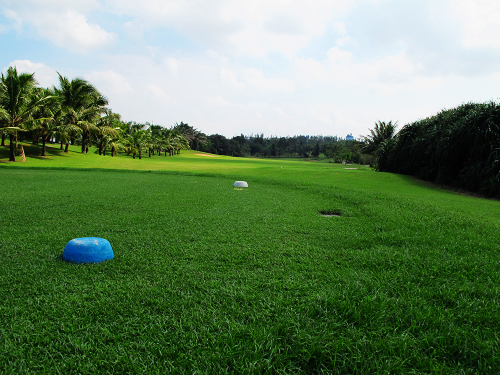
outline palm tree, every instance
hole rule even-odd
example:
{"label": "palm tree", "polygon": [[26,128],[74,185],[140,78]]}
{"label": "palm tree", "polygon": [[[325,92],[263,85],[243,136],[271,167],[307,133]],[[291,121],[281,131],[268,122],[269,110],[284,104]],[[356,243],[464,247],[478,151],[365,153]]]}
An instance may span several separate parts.
{"label": "palm tree", "polygon": [[[112,139],[117,137],[118,133],[116,127],[119,123],[120,119],[120,114],[114,113],[109,109],[105,109],[105,116],[102,116],[96,123],[92,133],[96,142],[98,149],[99,155],[103,154],[103,152],[105,156],[106,149],[108,145],[112,140]],[[113,149],[112,152],[113,155]]]}
{"label": "palm tree", "polygon": [[24,131],[24,124],[30,119],[33,112],[40,103],[39,101],[34,101],[30,100],[30,92],[37,86],[37,82],[34,77],[34,73],[31,74],[25,73],[18,74],[16,67],[8,67],[5,77],[2,72],[0,83],[0,108],[3,108],[0,117],[0,123],[2,128],[8,133],[10,142],[10,150],[9,161],[15,161],[15,145],[17,142],[17,131]]}
{"label": "palm tree", "polygon": [[65,154],[69,152],[69,145],[72,139],[74,139],[81,132],[80,128],[75,125],[71,124],[65,123],[61,119],[57,128],[56,135],[58,136],[61,143],[61,149],[63,149],[63,145],[65,145],[64,150]]}
{"label": "palm tree", "polygon": [[41,156],[46,156],[46,143],[58,129],[61,114],[60,107],[54,92],[50,89],[40,88],[35,88],[32,92],[31,99],[32,101],[41,103],[36,109],[32,115],[33,119],[29,123],[31,124],[31,128],[36,131],[36,137],[42,137],[42,147]]}
{"label": "palm tree", "polygon": [[387,123],[379,121],[375,124],[375,129],[369,129],[370,133],[368,136],[363,136],[363,140],[365,144],[363,148],[364,152],[371,153],[376,153],[383,144],[385,142],[393,138],[396,132],[397,126],[397,122],[393,124],[391,120]]}
{"label": "palm tree", "polygon": [[181,135],[183,134],[180,134],[176,135],[172,143],[173,146],[177,155],[179,155],[181,150],[189,150],[190,148],[188,140]]}
{"label": "palm tree", "polygon": [[124,140],[125,149],[127,154],[128,155],[132,154],[134,160],[137,154],[141,160],[142,150],[143,149],[146,136],[146,130],[135,130],[127,137]]}
{"label": "palm tree", "polygon": [[108,100],[92,85],[87,81],[80,78],[75,78],[71,81],[67,78],[58,73],[60,88],[54,88],[61,101],[61,105],[64,112],[64,123],[70,125],[79,126],[82,136],[82,154],[87,149],[89,144],[91,131],[95,129],[95,122],[104,111],[104,107],[108,104]]}

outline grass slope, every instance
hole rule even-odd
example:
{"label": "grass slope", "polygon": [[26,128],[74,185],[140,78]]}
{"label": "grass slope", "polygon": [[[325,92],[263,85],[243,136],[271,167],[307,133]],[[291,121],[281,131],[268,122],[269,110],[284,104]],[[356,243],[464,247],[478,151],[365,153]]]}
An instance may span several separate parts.
{"label": "grass slope", "polygon": [[[203,157],[189,151],[177,157],[136,159],[70,152],[68,156],[29,157],[27,163],[0,163],[3,208],[0,220],[0,372],[13,373],[261,373],[494,373],[500,371],[498,330],[500,325],[498,276],[500,269],[498,256],[500,203],[424,187],[406,177],[324,163]],[[62,249],[71,238],[95,235],[110,240],[116,259],[95,265],[74,265],[61,260]],[[342,217],[320,217],[318,210],[339,210]],[[234,190],[232,184],[236,179],[250,182],[247,190]]]}

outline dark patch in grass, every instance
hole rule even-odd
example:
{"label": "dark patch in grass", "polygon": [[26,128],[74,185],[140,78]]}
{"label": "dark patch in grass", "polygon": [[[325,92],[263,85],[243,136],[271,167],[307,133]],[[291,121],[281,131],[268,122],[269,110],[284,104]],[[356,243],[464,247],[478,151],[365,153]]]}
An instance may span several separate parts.
{"label": "dark patch in grass", "polygon": [[339,210],[319,210],[318,212],[321,216],[328,217],[340,217],[342,216],[342,212]]}

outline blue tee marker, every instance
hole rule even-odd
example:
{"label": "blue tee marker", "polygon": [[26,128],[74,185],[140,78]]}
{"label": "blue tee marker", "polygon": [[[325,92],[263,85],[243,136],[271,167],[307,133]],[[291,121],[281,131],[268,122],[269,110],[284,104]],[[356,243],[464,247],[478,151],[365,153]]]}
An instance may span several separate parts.
{"label": "blue tee marker", "polygon": [[77,238],[69,241],[66,245],[62,256],[63,260],[75,263],[98,263],[108,259],[113,259],[114,257],[113,251],[111,245],[108,240],[102,238],[92,237],[86,237],[82,238]]}

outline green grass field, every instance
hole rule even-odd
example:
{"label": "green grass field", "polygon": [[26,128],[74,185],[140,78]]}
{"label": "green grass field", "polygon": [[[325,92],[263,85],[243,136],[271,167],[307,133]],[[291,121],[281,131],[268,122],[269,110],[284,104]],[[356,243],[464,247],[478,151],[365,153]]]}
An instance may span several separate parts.
{"label": "green grass field", "polygon": [[[2,207],[0,226],[0,372],[12,374],[43,373],[51,374],[136,373],[262,374],[359,373],[470,374],[500,372],[499,251],[500,202],[465,196],[425,186],[405,176],[373,172],[368,168],[316,162],[199,156],[193,150],[174,157],[153,156],[141,159],[79,154],[76,147],[66,155],[51,147],[47,158],[36,157],[40,148],[25,146],[28,162],[8,163],[8,148],[0,148],[0,172]],[[74,237],[100,236],[111,241],[116,259],[97,264],[75,265],[60,259],[66,243]],[[250,188],[239,191],[232,186],[235,180],[247,180]],[[339,211],[342,217],[321,217],[319,211]]]}

